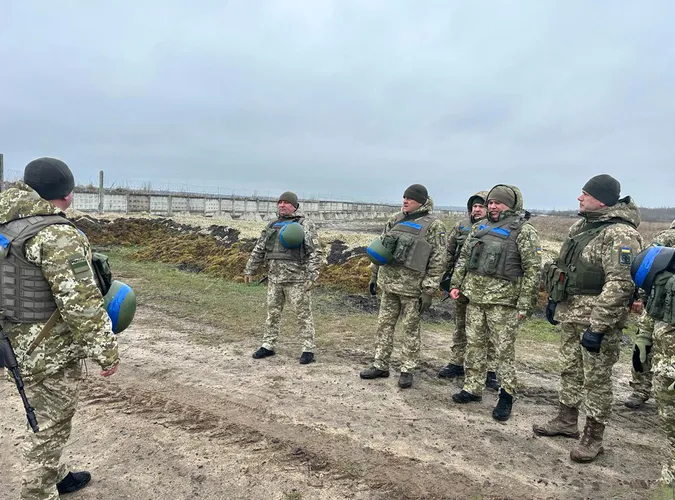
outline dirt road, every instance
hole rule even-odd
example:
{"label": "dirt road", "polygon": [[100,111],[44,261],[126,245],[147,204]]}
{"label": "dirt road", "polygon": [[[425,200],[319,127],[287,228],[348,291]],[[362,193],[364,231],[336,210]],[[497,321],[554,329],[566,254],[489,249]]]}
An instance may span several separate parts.
{"label": "dirt road", "polygon": [[[275,357],[257,361],[250,356],[260,339],[217,345],[197,345],[187,340],[192,332],[216,336],[218,332],[194,319],[173,317],[170,311],[144,306],[131,329],[120,337],[123,360],[119,373],[110,379],[99,378],[97,367],[90,365],[66,458],[76,468],[86,468],[94,474],[92,484],[69,499],[270,499],[557,498],[648,498],[647,484],[657,479],[666,448],[653,402],[638,413],[624,408],[619,401],[627,394],[626,366],[617,369],[615,412],[606,434],[606,452],[595,464],[579,465],[569,461],[572,440],[535,438],[531,431],[532,420],[553,415],[558,377],[528,368],[530,358],[554,355],[554,348],[518,352],[521,382],[525,387],[514,408],[513,419],[502,425],[490,417],[497,396],[487,394],[482,403],[459,407],[449,400],[457,385],[437,380],[434,373],[443,360],[434,359],[434,346],[446,340],[431,336],[425,337],[425,365],[409,391],[398,390],[395,377],[366,383],[358,378],[358,371],[368,365],[370,353],[362,349],[317,350],[317,362],[307,366],[298,365],[298,342],[290,335],[284,336]],[[24,420],[20,401],[9,383],[0,385],[0,466],[3,471],[0,499],[17,499],[20,486],[19,442]]]}

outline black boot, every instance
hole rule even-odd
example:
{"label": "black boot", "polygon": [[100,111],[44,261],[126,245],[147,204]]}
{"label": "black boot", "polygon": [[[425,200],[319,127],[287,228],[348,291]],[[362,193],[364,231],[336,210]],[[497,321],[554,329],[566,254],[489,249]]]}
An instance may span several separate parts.
{"label": "black boot", "polygon": [[482,400],[482,396],[477,396],[470,393],[464,390],[453,395],[452,398],[454,402],[462,404],[472,402],[477,402]]}
{"label": "black boot", "polygon": [[314,361],[314,354],[311,352],[305,352],[307,351],[303,352],[299,360],[300,364],[308,364]]}
{"label": "black boot", "polygon": [[451,363],[441,369],[438,374],[438,377],[445,378],[453,378],[465,375],[464,367],[460,365],[456,365]]}
{"label": "black boot", "polygon": [[275,351],[269,350],[264,347],[261,347],[251,356],[255,359],[259,359],[275,355]]}
{"label": "black boot", "polygon": [[511,413],[513,402],[513,396],[508,393],[502,388],[500,391],[499,398],[498,402],[492,413],[494,419],[501,421],[505,421],[509,419]]}
{"label": "black boot", "polygon": [[486,380],[485,387],[491,390],[498,391],[500,387],[500,385],[495,372],[489,371],[488,370]]}
{"label": "black boot", "polygon": [[403,389],[409,388],[412,386],[413,380],[413,374],[411,373],[405,372],[401,372],[400,375],[398,382],[398,386]]}
{"label": "black boot", "polygon": [[80,472],[69,472],[64,479],[61,480],[57,485],[58,493],[61,495],[74,492],[80,490],[88,484],[91,478],[91,474],[87,471],[82,471]]}
{"label": "black boot", "polygon": [[360,378],[364,379],[368,379],[383,378],[389,377],[390,373],[388,370],[382,370],[372,367],[360,372]]}

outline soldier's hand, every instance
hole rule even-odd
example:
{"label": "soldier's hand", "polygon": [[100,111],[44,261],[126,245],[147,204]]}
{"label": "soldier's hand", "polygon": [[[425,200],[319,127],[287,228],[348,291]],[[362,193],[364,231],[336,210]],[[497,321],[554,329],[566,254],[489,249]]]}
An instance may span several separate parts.
{"label": "soldier's hand", "polygon": [[108,377],[116,373],[116,372],[118,368],[119,364],[120,363],[116,364],[111,368],[107,370],[103,371],[100,372],[100,375],[104,377]]}
{"label": "soldier's hand", "polygon": [[556,310],[557,304],[549,296],[545,312],[546,320],[552,325],[556,326],[560,322],[554,319]]}
{"label": "soldier's hand", "polygon": [[377,293],[377,280],[375,279],[371,279],[369,283],[369,293],[373,296],[375,296]]}
{"label": "soldier's hand", "polygon": [[604,333],[593,332],[589,330],[585,330],[582,336],[581,344],[588,352],[597,354],[600,352],[601,344],[603,337],[604,337]]}
{"label": "soldier's hand", "polygon": [[631,306],[631,311],[636,314],[641,314],[644,308],[644,305],[642,301],[635,301]]}
{"label": "soldier's hand", "polygon": [[248,285],[250,285],[253,281],[253,277],[250,275],[246,274],[245,276],[244,274],[244,283]]}
{"label": "soldier's hand", "polygon": [[426,293],[422,293],[418,300],[419,300],[418,310],[421,313],[428,310],[431,306],[432,302],[432,298],[431,294]]}
{"label": "soldier's hand", "polygon": [[517,319],[520,321],[522,321],[526,319],[528,315],[521,312],[519,312],[517,316]]}
{"label": "soldier's hand", "polygon": [[455,288],[450,291],[450,297],[454,300],[458,300],[460,296],[460,290],[457,288]]}
{"label": "soldier's hand", "polygon": [[652,340],[638,332],[635,340],[632,361],[633,368],[638,372],[645,372],[649,371],[649,365],[648,361],[650,352],[652,347]]}

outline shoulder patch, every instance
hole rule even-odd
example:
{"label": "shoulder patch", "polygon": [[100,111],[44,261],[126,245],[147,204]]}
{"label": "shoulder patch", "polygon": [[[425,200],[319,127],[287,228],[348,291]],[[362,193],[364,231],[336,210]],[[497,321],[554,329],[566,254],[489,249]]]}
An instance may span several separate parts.
{"label": "shoulder patch", "polygon": [[75,279],[85,279],[91,277],[93,278],[93,274],[91,268],[87,259],[79,255],[75,255],[68,258],[68,262],[74,275]]}
{"label": "shoulder patch", "polygon": [[542,254],[542,250],[541,247],[536,247],[536,250],[537,254],[541,255]]}
{"label": "shoulder patch", "polygon": [[619,264],[624,265],[630,265],[632,262],[632,251],[631,247],[627,246],[622,246],[620,250],[619,257]]}

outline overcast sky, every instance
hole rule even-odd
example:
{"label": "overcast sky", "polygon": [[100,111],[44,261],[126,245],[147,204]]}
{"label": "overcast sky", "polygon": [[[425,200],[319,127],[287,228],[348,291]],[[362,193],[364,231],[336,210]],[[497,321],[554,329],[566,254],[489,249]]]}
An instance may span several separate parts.
{"label": "overcast sky", "polygon": [[107,181],[220,186],[223,190],[280,192],[290,188],[305,196],[318,194],[355,199],[398,202],[409,183],[423,183],[439,205],[462,205],[472,192],[503,182],[519,185],[529,208],[574,208],[581,187],[592,174],[609,173],[621,180],[623,192],[645,206],[675,205],[675,1],[610,0],[521,1],[387,0],[121,0],[109,1],[3,1],[0,7],[0,148],[9,171],[20,171],[31,158],[55,155],[69,164],[80,182],[96,182],[99,169],[105,170]]}

